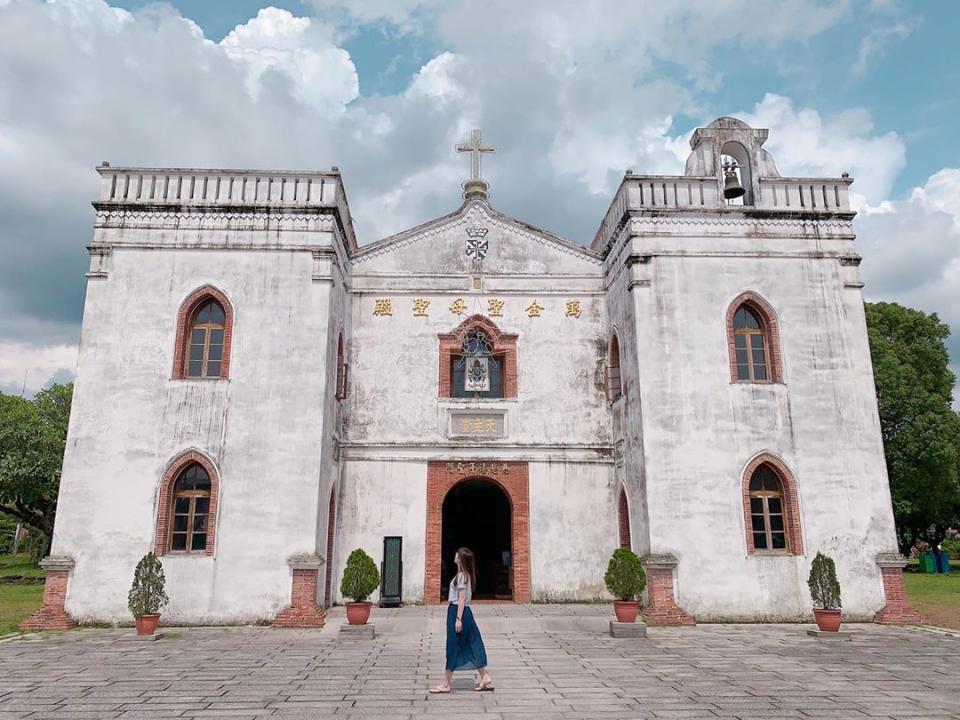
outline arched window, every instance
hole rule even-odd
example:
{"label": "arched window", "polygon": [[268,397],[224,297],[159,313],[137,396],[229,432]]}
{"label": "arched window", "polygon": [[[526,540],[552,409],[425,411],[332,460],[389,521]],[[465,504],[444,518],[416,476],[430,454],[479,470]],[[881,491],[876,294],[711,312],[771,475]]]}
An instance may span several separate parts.
{"label": "arched window", "polygon": [[200,464],[192,463],[178,474],[173,493],[172,521],[169,546],[170,552],[206,553],[209,525],[211,486],[210,476]]}
{"label": "arched window", "polygon": [[776,317],[769,305],[754,293],[744,293],[729,306],[727,317],[727,327],[731,377],[732,382],[759,383],[782,383],[780,342]]}
{"label": "arched window", "polygon": [[618,336],[614,333],[611,339],[609,348],[606,383],[608,398],[610,402],[614,402],[622,396],[622,391],[620,363],[620,352]]}
{"label": "arched window", "polygon": [[459,353],[451,353],[451,397],[462,398],[504,398],[503,368],[504,364],[504,355],[496,352],[490,337],[482,329],[471,329],[466,335]]}
{"label": "arched window", "polygon": [[754,310],[746,304],[742,304],[734,314],[734,342],[736,355],[737,379],[742,380],[768,381],[770,377],[768,358],[769,354],[767,340],[763,325]]}
{"label": "arched window", "polygon": [[345,361],[345,351],[343,333],[341,332],[338,337],[337,358],[336,395],[337,400],[346,398],[347,392],[347,387],[348,367]]}
{"label": "arched window", "polygon": [[225,325],[225,313],[223,307],[213,299],[199,308],[191,320],[189,338],[189,350],[185,372],[185,377],[196,378],[220,378],[222,374],[223,349]]}
{"label": "arched window", "polygon": [[625,490],[621,487],[618,504],[618,522],[619,544],[620,548],[631,548],[631,536],[629,510],[627,498]]}
{"label": "arched window", "polygon": [[177,457],[169,464],[160,483],[157,505],[158,510],[153,552],[159,556],[169,553],[213,556],[214,552],[219,486],[219,475],[213,463],[202,453],[196,450],[188,450]]}
{"label": "arched window", "polygon": [[233,312],[229,301],[218,289],[207,286],[195,291],[182,303],[178,317],[173,375],[174,379],[224,379],[229,377],[230,352],[232,341]]}
{"label": "arched window", "polygon": [[439,334],[439,374],[438,395],[443,398],[517,398],[517,335],[502,333],[490,319],[478,314],[467,318],[453,333]]}
{"label": "arched window", "polygon": [[746,537],[748,553],[767,552],[799,555],[803,553],[798,502],[796,486],[791,473],[779,459],[768,453],[763,453],[752,461],[745,470],[743,484],[744,511],[746,524]]}
{"label": "arched window", "polygon": [[786,531],[784,493],[779,479],[776,474],[768,465],[763,464],[754,471],[750,481],[750,496],[751,526],[754,548],[758,550],[789,550]]}

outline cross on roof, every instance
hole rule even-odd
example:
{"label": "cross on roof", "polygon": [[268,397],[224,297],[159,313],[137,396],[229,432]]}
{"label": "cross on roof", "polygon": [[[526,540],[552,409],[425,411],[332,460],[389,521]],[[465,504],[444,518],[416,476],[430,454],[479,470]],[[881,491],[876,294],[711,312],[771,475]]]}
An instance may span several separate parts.
{"label": "cross on roof", "polygon": [[481,154],[487,152],[495,152],[496,148],[490,145],[483,145],[481,142],[481,131],[478,129],[474,129],[471,134],[471,139],[470,143],[456,145],[456,149],[457,153],[468,152],[472,153],[471,164],[472,175],[470,180],[481,180]]}

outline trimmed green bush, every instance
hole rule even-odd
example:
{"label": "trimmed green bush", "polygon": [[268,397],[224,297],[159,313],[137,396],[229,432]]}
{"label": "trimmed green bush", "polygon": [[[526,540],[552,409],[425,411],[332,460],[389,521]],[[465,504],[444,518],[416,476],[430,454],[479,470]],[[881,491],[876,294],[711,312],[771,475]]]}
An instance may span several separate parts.
{"label": "trimmed green bush", "polygon": [[355,602],[364,602],[378,588],[380,581],[380,576],[375,563],[371,557],[361,549],[354,549],[348,558],[344,571],[340,588],[341,595],[350,598]]}
{"label": "trimmed green bush", "polygon": [[639,557],[628,548],[618,548],[613,554],[607,568],[604,578],[607,589],[616,599],[626,601],[638,599],[647,584],[646,576]]}
{"label": "trimmed green bush", "polygon": [[808,580],[808,584],[815,608],[827,610],[834,610],[841,609],[841,602],[840,585],[836,575],[835,563],[831,558],[818,552],[812,563]]}
{"label": "trimmed green bush", "polygon": [[128,595],[128,606],[134,617],[140,617],[146,615],[158,614],[168,602],[168,598],[165,592],[165,576],[162,565],[154,553],[150,552],[141,559],[136,568],[132,587]]}

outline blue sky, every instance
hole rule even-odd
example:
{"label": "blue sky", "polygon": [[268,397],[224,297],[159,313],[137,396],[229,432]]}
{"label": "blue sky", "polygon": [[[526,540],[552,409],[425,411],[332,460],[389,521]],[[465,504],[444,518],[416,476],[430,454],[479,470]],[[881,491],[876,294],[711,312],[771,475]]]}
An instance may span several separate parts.
{"label": "blue sky", "polygon": [[604,0],[357,0],[182,0],[170,3],[118,0],[0,0],[0,245],[6,262],[0,265],[0,390],[19,390],[26,374],[28,392],[71,375],[80,331],[97,162],[167,166],[341,168],[362,244],[453,210],[468,166],[452,149],[476,126],[499,151],[483,164],[496,208],[579,242],[588,243],[624,171],[681,174],[691,130],[727,113],[771,130],[767,145],[784,176],[852,176],[867,299],[893,300],[941,315],[956,331],[949,348],[960,363],[960,159],[953,135],[960,106],[960,13],[951,2],[882,0],[674,0],[664,3]]}

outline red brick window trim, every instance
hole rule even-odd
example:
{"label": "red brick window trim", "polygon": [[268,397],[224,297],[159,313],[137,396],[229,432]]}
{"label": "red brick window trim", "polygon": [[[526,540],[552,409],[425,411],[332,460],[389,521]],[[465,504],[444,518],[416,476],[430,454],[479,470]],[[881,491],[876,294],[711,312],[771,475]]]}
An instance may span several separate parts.
{"label": "red brick window trim", "polygon": [[489,319],[479,314],[470,317],[463,321],[453,333],[439,334],[439,373],[438,396],[442,398],[452,398],[452,359],[462,352],[464,340],[469,332],[476,330],[482,331],[493,345],[493,355],[503,360],[503,398],[517,398],[517,335],[504,333]]}
{"label": "red brick window trim", "polygon": [[[213,463],[203,454],[195,450],[189,450],[176,457],[168,466],[161,480],[157,504],[157,518],[154,545],[154,553],[159,556],[168,554],[202,556],[210,556],[214,554],[219,490],[219,475]],[[174,492],[176,483],[182,472],[194,464],[200,465],[209,477],[210,486],[206,528],[206,545],[205,550],[190,552],[171,551],[174,510]]]}
{"label": "red brick window trim", "polygon": [[621,486],[618,502],[618,523],[619,547],[631,549],[631,534],[629,508],[627,497],[625,489]]}
{"label": "red brick window trim", "polygon": [[622,397],[621,360],[620,345],[618,335],[614,332],[611,337],[608,354],[608,364],[606,368],[606,388],[608,401],[612,403],[615,402]]}
{"label": "red brick window trim", "polygon": [[172,374],[172,379],[187,379],[187,366],[193,321],[198,311],[211,301],[216,301],[223,309],[225,318],[224,323],[221,363],[219,377],[209,378],[192,377],[188,379],[228,379],[229,374],[234,318],[234,313],[232,305],[224,293],[213,286],[207,285],[193,291],[181,304],[177,318],[174,358]]}
{"label": "red brick window trim", "polygon": [[[783,383],[782,354],[778,319],[771,305],[758,294],[749,291],[741,294],[729,305],[726,315],[726,330],[728,349],[730,377],[732,383]],[[734,319],[738,310],[745,306],[760,323],[767,370],[767,380],[738,378],[736,339],[736,331],[734,325]],[[751,353],[752,349],[748,347],[746,353]]]}
{"label": "red brick window trim", "polygon": [[[795,479],[784,463],[777,457],[769,453],[763,453],[751,461],[744,471],[742,479],[742,497],[745,527],[745,537],[748,554],[762,554],[803,555],[803,547],[798,496]],[[782,494],[782,515],[787,547],[783,549],[759,549],[755,547],[753,529],[753,513],[751,507],[751,495],[750,484],[754,474],[763,465],[773,471],[779,481]]]}

